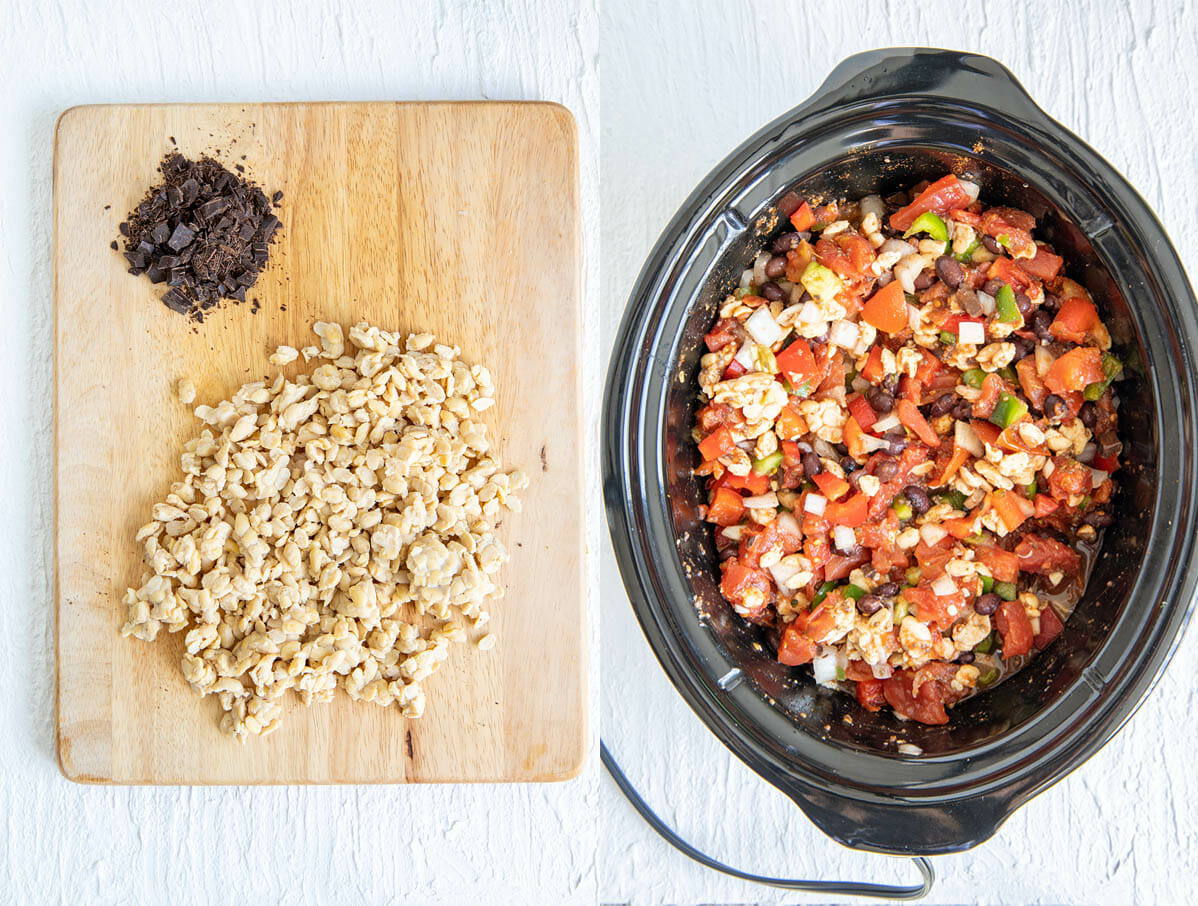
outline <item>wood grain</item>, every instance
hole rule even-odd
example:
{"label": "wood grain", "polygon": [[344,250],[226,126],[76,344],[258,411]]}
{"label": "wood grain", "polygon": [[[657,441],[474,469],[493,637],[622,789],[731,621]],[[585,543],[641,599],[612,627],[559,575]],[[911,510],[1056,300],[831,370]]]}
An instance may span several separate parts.
{"label": "wood grain", "polygon": [[[128,783],[336,783],[560,780],[579,772],[586,742],[579,308],[578,156],[575,124],[567,110],[556,105],[522,103],[298,104],[75,107],[60,118],[55,146],[56,524],[58,739],[61,768],[71,780]],[[241,746],[218,731],[219,704],[191,693],[179,671],[182,637],[161,637],[154,645],[120,637],[121,595],[143,570],[133,533],[177,476],[179,449],[199,424],[171,393],[175,380],[188,375],[198,387],[197,405],[225,398],[242,383],[273,373],[266,358],[276,345],[312,343],[310,324],[321,319],[433,332],[493,371],[498,401],[485,420],[507,467],[522,467],[532,478],[522,513],[505,516],[500,533],[513,558],[502,574],[507,596],[493,608],[494,651],[457,645],[448,663],[426,685],[429,707],[421,720],[405,721],[394,708],[352,703],[342,692],[330,705],[290,706],[280,730]],[[283,190],[282,229],[268,269],[250,295],[262,301],[255,315],[247,304],[219,310],[198,328],[158,302],[160,288],[126,274],[121,256],[107,248],[120,220],[152,182],[172,136],[189,156],[214,151],[228,166],[238,162],[268,191]]]}

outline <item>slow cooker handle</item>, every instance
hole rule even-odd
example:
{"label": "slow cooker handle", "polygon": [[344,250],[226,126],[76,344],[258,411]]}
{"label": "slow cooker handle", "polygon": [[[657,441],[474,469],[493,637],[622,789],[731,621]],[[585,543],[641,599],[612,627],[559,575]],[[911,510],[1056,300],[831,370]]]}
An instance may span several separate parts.
{"label": "slow cooker handle", "polygon": [[847,798],[809,787],[797,788],[792,786],[787,791],[806,816],[826,834],[849,848],[895,855],[935,855],[957,852],[974,847],[990,838],[1012,812],[1012,801],[992,794],[951,802],[923,804],[911,802],[873,802]]}
{"label": "slow cooker handle", "polygon": [[832,108],[851,102],[874,99],[939,96],[958,102],[967,99],[979,105],[1000,110],[1009,115],[1048,120],[1047,116],[1007,68],[992,58],[977,54],[931,48],[885,48],[857,54],[847,58],[834,69],[810,99],[812,111]]}

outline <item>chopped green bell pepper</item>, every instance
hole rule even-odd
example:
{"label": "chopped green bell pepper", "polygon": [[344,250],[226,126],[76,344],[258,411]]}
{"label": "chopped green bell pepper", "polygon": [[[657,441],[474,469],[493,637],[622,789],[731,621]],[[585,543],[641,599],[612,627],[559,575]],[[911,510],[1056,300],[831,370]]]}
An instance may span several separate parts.
{"label": "chopped green bell pepper", "polygon": [[995,581],[992,576],[981,576],[983,593],[988,593],[992,592]]}
{"label": "chopped green bell pepper", "polygon": [[900,495],[892,503],[891,507],[902,522],[908,520],[913,517],[913,511],[908,501]]}
{"label": "chopped green bell pepper", "polygon": [[983,674],[978,678],[978,683],[983,686],[987,686],[993,684],[999,677],[999,671],[995,667]]}
{"label": "chopped green bell pepper", "polygon": [[938,496],[942,501],[949,504],[954,510],[963,510],[966,498],[965,494],[958,490],[953,489],[944,492]]}
{"label": "chopped green bell pepper", "polygon": [[958,339],[957,335],[948,331],[941,330],[939,334],[939,339],[942,344],[949,346],[956,344]]}
{"label": "chopped green bell pepper", "polygon": [[974,647],[975,652],[985,654],[989,653],[993,648],[995,640],[995,634],[993,631]]}
{"label": "chopped green bell pepper", "polygon": [[892,618],[893,624],[898,625],[908,615],[910,607],[907,601],[900,596],[896,602],[893,609]]}
{"label": "chopped green bell pepper", "polygon": [[1017,596],[1017,588],[1015,583],[1009,582],[995,582],[994,591],[1001,598],[1006,601],[1014,601]]}
{"label": "chopped green bell pepper", "polygon": [[772,475],[776,471],[783,461],[783,454],[780,450],[775,452],[754,461],[752,465],[752,469],[757,475],[764,476]]}
{"label": "chopped green bell pepper", "polygon": [[913,587],[918,584],[921,576],[921,568],[917,566],[913,566],[908,568],[905,572],[905,576],[906,584]]}
{"label": "chopped green bell pepper", "polygon": [[839,277],[831,270],[815,261],[811,261],[805,269],[800,279],[801,284],[814,298],[822,300],[831,300],[843,289],[843,285]]}
{"label": "chopped green bell pepper", "polygon": [[999,322],[1008,323],[1017,323],[1021,321],[1022,317],[1015,299],[1015,294],[1010,284],[1004,284],[999,290],[995,297],[996,307],[996,318]]}
{"label": "chopped green bell pepper", "polygon": [[756,344],[754,350],[754,356],[759,368],[763,373],[770,374],[777,374],[779,371],[775,355],[769,347],[761,344]]}
{"label": "chopped green bell pepper", "polygon": [[961,253],[955,255],[957,261],[964,264],[971,263],[973,254],[981,245],[980,241],[976,237],[967,249]]}
{"label": "chopped green bell pepper", "polygon": [[850,583],[844,587],[843,592],[844,596],[856,601],[864,597],[866,593],[865,589]]}
{"label": "chopped green bell pepper", "polygon": [[925,212],[918,217],[904,234],[904,239],[921,232],[928,234],[933,239],[939,241],[947,241],[949,236],[948,227],[942,218],[931,212]]}
{"label": "chopped green bell pepper", "polygon": [[1107,385],[1105,381],[1088,384],[1083,391],[1083,396],[1086,401],[1096,401],[1101,398],[1106,389]]}
{"label": "chopped green bell pepper", "polygon": [[1028,405],[1012,394],[1004,391],[1001,395],[988,421],[1004,429],[1015,423],[1028,414]]}
{"label": "chopped green bell pepper", "polygon": [[839,681],[845,681],[846,677],[846,672],[844,667],[837,666],[836,671],[836,679]]}
{"label": "chopped green bell pepper", "polygon": [[1123,371],[1123,365],[1117,356],[1110,353],[1104,353],[1102,357],[1102,369],[1108,381],[1116,379]]}
{"label": "chopped green bell pepper", "polygon": [[964,372],[962,378],[965,384],[970,387],[976,389],[980,389],[984,381],[986,374],[982,369],[977,368],[973,368]]}
{"label": "chopped green bell pepper", "polygon": [[820,585],[812,601],[812,607],[819,605],[836,586],[836,582],[826,581]]}
{"label": "chopped green bell pepper", "polygon": [[1038,481],[1033,477],[1033,480],[1028,484],[1023,486],[1022,490],[1025,496],[1029,499],[1034,499],[1038,490]]}

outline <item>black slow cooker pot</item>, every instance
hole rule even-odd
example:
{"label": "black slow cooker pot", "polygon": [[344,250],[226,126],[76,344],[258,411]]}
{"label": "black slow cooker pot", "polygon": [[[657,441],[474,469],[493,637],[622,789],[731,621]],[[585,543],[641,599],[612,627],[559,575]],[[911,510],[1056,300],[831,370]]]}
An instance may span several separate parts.
{"label": "black slow cooker pot", "polygon": [[[987,57],[928,49],[889,49],[860,54],[841,63],[812,97],[738,147],[691,194],[655,246],[632,293],[612,355],[605,396],[603,470],[610,531],[624,584],[649,642],[675,686],[707,726],[750,767],[787,794],[826,833],[847,846],[886,853],[931,854],[965,850],[989,838],[1014,809],[1079,765],[1117,732],[1157,680],[1180,638],[1191,609],[1198,567],[1193,561],[1198,473],[1194,352],[1198,329],[1193,291],[1161,225],[1137,192],[1096,152],[1037,107],[1007,69]],[[702,341],[718,307],[765,240],[780,229],[774,204],[789,189],[805,196],[850,197],[892,192],[951,170],[981,183],[984,200],[1029,210],[1043,234],[1067,260],[1068,275],[1085,285],[1098,302],[1129,376],[1119,384],[1124,461],[1115,513],[1084,597],[1059,638],[1014,678],[955,707],[946,726],[924,726],[862,709],[852,697],[817,686],[810,676],[776,663],[759,630],[741,621],[721,598],[712,532],[697,516],[705,488],[691,473],[700,460],[691,436]],[[898,740],[916,745],[923,754],[904,755]]]}

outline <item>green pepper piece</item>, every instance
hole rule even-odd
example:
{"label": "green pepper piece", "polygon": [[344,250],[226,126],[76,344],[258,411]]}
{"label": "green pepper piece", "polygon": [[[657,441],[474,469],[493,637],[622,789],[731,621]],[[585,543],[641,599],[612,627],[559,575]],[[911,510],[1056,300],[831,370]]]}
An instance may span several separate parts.
{"label": "green pepper piece", "polygon": [[742,299],[746,296],[751,294],[751,288],[737,288],[733,294],[736,299]]}
{"label": "green pepper piece", "polygon": [[983,686],[987,686],[992,684],[999,678],[999,672],[996,668],[992,668],[984,674],[979,677],[978,683]]}
{"label": "green pepper piece", "polygon": [[865,589],[850,583],[844,587],[843,592],[844,596],[850,598],[855,601],[859,600],[864,597],[866,593]]}
{"label": "green pepper piece", "polygon": [[970,387],[976,389],[981,388],[986,376],[986,372],[978,368],[973,368],[964,372],[962,378],[965,384]]}
{"label": "green pepper piece", "polygon": [[892,616],[892,622],[897,625],[909,614],[909,605],[907,601],[900,596],[894,606]]}
{"label": "green pepper piece", "polygon": [[851,389],[853,381],[855,380],[859,373],[855,370],[851,370],[846,373],[845,383],[847,389]]}
{"label": "green pepper piece", "polygon": [[964,543],[974,545],[983,544],[986,540],[986,535],[982,532],[978,532],[973,534],[972,534],[963,539]]}
{"label": "green pepper piece", "polygon": [[1008,323],[1019,323],[1022,319],[1015,298],[1015,293],[1009,284],[1004,284],[999,290],[995,297],[996,307],[996,318],[999,322]]}
{"label": "green pepper piece", "polygon": [[983,593],[990,593],[992,592],[995,581],[992,576],[981,576]]}
{"label": "green pepper piece", "polygon": [[906,584],[913,587],[918,584],[921,576],[921,568],[917,566],[913,566],[908,568],[905,573]]}
{"label": "green pepper piece", "polygon": [[1033,480],[1028,484],[1023,486],[1022,489],[1025,496],[1029,499],[1034,499],[1038,491],[1038,481],[1033,477]]}
{"label": "green pepper piece", "polygon": [[1012,394],[1004,391],[1000,395],[999,400],[988,420],[1004,430],[1028,414],[1028,405]]}
{"label": "green pepper piece", "polygon": [[906,521],[913,517],[913,511],[909,503],[900,494],[892,503],[891,507],[899,517],[900,521]]}
{"label": "green pepper piece", "polygon": [[975,652],[985,654],[989,653],[993,648],[995,640],[995,633],[992,631],[988,636],[975,646]]}
{"label": "green pepper piece", "polygon": [[942,500],[950,505],[956,510],[963,510],[966,497],[961,491],[953,489],[943,492],[940,496]]}
{"label": "green pepper piece", "polygon": [[846,672],[844,667],[837,666],[836,671],[836,679],[839,681],[845,681],[846,677]]}
{"label": "green pepper piece", "polygon": [[1104,353],[1102,356],[1102,368],[1108,382],[1117,378],[1123,372],[1123,365],[1117,356],[1110,353]]}
{"label": "green pepper piece", "polygon": [[950,346],[956,344],[958,338],[956,334],[943,330],[939,332],[939,339],[942,344]]}
{"label": "green pepper piece", "polygon": [[931,212],[925,212],[918,217],[904,234],[905,239],[917,233],[925,232],[933,239],[939,241],[947,241],[949,236],[947,224],[937,215]]}
{"label": "green pepper piece", "polygon": [[1017,588],[1015,583],[1009,582],[996,582],[994,588],[994,592],[1005,601],[1014,601],[1017,596]]}
{"label": "green pepper piece", "polygon": [[1096,401],[1100,399],[1105,391],[1107,386],[1107,381],[1095,382],[1088,385],[1084,388],[1083,396],[1086,401]]}
{"label": "green pepper piece", "polygon": [[968,248],[961,253],[954,255],[958,262],[966,264],[971,262],[973,254],[981,245],[980,241],[975,237]]}
{"label": "green pepper piece", "polygon": [[1011,384],[1018,384],[1018,374],[1012,366],[1008,365],[1000,369],[998,373],[1004,380]]}
{"label": "green pepper piece", "polygon": [[764,476],[773,474],[781,464],[783,459],[783,454],[780,450],[754,461],[752,465],[753,470],[757,475]]}
{"label": "green pepper piece", "polygon": [[826,581],[820,585],[812,601],[812,607],[816,606],[823,602],[827,596],[836,586],[836,582]]}
{"label": "green pepper piece", "polygon": [[761,371],[767,374],[777,374],[779,370],[774,353],[768,346],[757,344],[754,350],[754,356]]}

